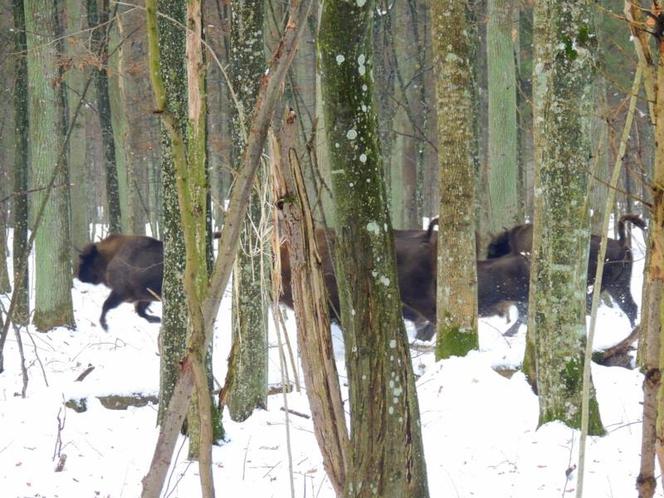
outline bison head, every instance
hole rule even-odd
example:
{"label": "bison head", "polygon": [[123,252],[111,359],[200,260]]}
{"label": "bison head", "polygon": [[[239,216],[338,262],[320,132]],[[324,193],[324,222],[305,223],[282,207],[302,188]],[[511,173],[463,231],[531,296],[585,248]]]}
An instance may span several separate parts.
{"label": "bison head", "polygon": [[106,262],[97,249],[96,244],[89,244],[79,253],[78,262],[75,275],[81,282],[96,284],[103,283],[105,270],[106,266]]}

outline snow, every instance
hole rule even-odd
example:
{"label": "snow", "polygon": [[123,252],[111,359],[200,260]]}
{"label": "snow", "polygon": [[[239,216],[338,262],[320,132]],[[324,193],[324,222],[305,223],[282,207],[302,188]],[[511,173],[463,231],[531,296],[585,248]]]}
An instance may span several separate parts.
{"label": "snow", "polygon": [[[25,399],[20,396],[22,385],[16,336],[10,331],[4,353],[6,371],[0,375],[0,497],[139,497],[141,480],[148,469],[157,434],[155,405],[109,411],[96,397],[107,394],[157,394],[159,363],[157,340],[159,326],[137,317],[128,303],[108,313],[109,332],[104,332],[98,324],[99,309],[109,290],[76,281],[73,291],[77,330],[57,329],[43,335],[31,328],[21,334],[30,378]],[[553,497],[574,495],[579,433],[557,422],[538,427],[538,402],[520,371],[508,378],[495,371],[519,366],[524,349],[525,327],[513,338],[501,335],[510,325],[500,317],[480,321],[480,351],[436,363],[432,352],[421,344],[414,344],[411,350],[417,385],[430,493],[431,497]],[[290,497],[289,447],[292,454],[292,476],[295,497],[334,497],[333,490],[325,475],[310,419],[283,412],[283,395],[270,396],[268,411],[256,411],[245,423],[234,423],[225,412],[226,441],[213,448],[213,472],[219,496]],[[584,494],[591,498],[633,496],[640,455],[642,376],[637,370],[593,365],[593,375],[607,436],[589,438]],[[164,496],[187,498],[200,496],[197,463],[186,460],[187,442],[181,437],[176,448],[177,460],[170,472]],[[618,309],[601,306],[595,348],[613,345],[629,333],[629,322]],[[214,378],[223,383],[230,340],[230,301],[228,292],[221,306],[215,332]],[[640,302],[644,246],[637,229],[636,256],[632,289],[636,302]],[[270,331],[270,383],[281,382],[276,332]],[[305,393],[288,393],[288,408],[299,413],[310,414]],[[339,328],[331,328],[343,383],[345,379],[344,354]],[[79,413],[63,406],[64,400],[87,397],[87,411]],[[68,455],[62,472],[55,472],[59,424],[62,454]],[[285,314],[291,345],[296,346],[293,314]],[[79,383],[75,379],[90,365],[95,368]],[[160,315],[160,304],[154,303],[151,311]],[[659,485],[656,496],[664,496]],[[408,324],[410,338],[415,330]]]}

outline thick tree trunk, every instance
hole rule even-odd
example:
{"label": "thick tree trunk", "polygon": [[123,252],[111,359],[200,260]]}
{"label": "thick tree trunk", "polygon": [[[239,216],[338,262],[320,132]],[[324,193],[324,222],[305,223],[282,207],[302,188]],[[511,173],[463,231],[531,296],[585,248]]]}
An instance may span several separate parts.
{"label": "thick tree trunk", "polygon": [[[264,171],[259,171],[247,218],[244,222],[239,249],[235,263],[233,282],[233,339],[239,343],[234,350],[236,357],[231,360],[233,383],[228,387],[228,406],[232,420],[243,421],[250,416],[254,409],[267,407],[267,301],[266,291],[270,286],[265,284],[269,279],[269,243],[263,232],[268,218],[265,216],[262,196],[267,178]],[[264,47],[264,2],[260,0],[245,0],[232,3],[231,16],[231,67],[233,85],[242,109],[233,114],[233,139],[234,161],[239,159],[245,146],[247,129],[247,121],[254,107],[261,78],[265,70]]]}
{"label": "thick tree trunk", "polygon": [[396,278],[393,238],[388,210],[372,95],[371,17],[373,2],[352,4],[339,0],[331,0],[324,3],[319,36],[319,48],[325,123],[336,204],[336,219],[339,227],[336,264],[348,367],[351,417],[351,448],[345,492],[347,497],[427,497],[428,493],[414,380],[400,309],[400,301]]}
{"label": "thick tree trunk", "polygon": [[432,34],[434,51],[437,98],[440,196],[437,268],[437,322],[438,332],[436,355],[438,359],[456,355],[461,356],[478,347],[475,239],[475,178],[478,162],[475,108],[474,104],[475,84],[472,64],[476,54],[475,40],[476,22],[473,18],[473,2],[440,1],[432,3]]}
{"label": "thick tree trunk", "polygon": [[[54,3],[44,0],[27,0],[25,4],[28,65],[30,132],[30,151],[32,166],[32,188],[45,189],[54,173],[54,168],[59,168],[54,188],[50,194],[36,238],[36,301],[33,321],[38,330],[47,331],[58,326],[75,327],[70,289],[72,282],[67,198],[65,194],[66,170],[63,156],[64,138],[62,126],[64,109],[62,108],[61,87],[53,82],[59,81],[59,54],[55,42],[57,30]],[[42,190],[33,194],[33,205],[37,207],[47,193]]]}
{"label": "thick tree trunk", "polygon": [[[537,361],[529,360],[531,365],[536,365],[537,386],[540,397],[540,425],[557,419],[573,427],[580,427],[583,360],[585,345],[585,302],[589,239],[587,172],[589,168],[590,146],[590,131],[587,118],[592,112],[592,81],[595,47],[594,30],[589,2],[562,2],[546,0],[535,6],[535,97],[536,149],[535,208],[530,291],[528,336]],[[591,434],[603,433],[597,402],[591,385],[589,428]]]}

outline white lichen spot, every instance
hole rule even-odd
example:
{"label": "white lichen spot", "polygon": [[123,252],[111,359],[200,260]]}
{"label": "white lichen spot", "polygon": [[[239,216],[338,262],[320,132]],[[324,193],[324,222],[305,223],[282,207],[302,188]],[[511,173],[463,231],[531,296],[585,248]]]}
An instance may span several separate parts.
{"label": "white lichen spot", "polygon": [[380,227],[379,226],[376,222],[372,221],[367,224],[367,231],[375,235],[379,235],[380,231]]}
{"label": "white lichen spot", "polygon": [[354,140],[356,137],[357,139],[357,132],[355,129],[351,129],[347,131],[346,137],[350,140]]}
{"label": "white lichen spot", "polygon": [[389,380],[388,385],[392,390],[394,387],[394,382],[393,380]]}
{"label": "white lichen spot", "polygon": [[339,143],[335,143],[335,148],[338,148],[336,149],[340,148],[340,144]]}
{"label": "white lichen spot", "polygon": [[359,158],[360,162],[364,164],[367,160],[367,155],[363,153],[359,156]]}
{"label": "white lichen spot", "polygon": [[366,0],[357,0],[357,2],[356,2],[358,7],[362,7],[366,4]]}
{"label": "white lichen spot", "polygon": [[394,409],[391,405],[389,408],[388,406],[388,412],[391,416],[394,412]]}
{"label": "white lichen spot", "polygon": [[361,88],[363,92],[366,92],[368,90],[368,86],[365,84],[363,84]]}
{"label": "white lichen spot", "polygon": [[360,66],[358,66],[358,73],[362,76],[364,76],[366,73],[366,66],[362,65]]}
{"label": "white lichen spot", "polygon": [[393,349],[396,348],[396,341],[395,339],[391,339],[389,343],[389,347]]}
{"label": "white lichen spot", "polygon": [[368,107],[364,104],[361,105],[361,110],[366,113],[368,109]]}
{"label": "white lichen spot", "polygon": [[384,286],[388,287],[390,283],[390,279],[387,277],[383,275],[379,278],[380,284],[381,282]]}
{"label": "white lichen spot", "polygon": [[345,60],[345,56],[341,54],[340,54],[336,56],[336,61],[338,65],[341,65]]}

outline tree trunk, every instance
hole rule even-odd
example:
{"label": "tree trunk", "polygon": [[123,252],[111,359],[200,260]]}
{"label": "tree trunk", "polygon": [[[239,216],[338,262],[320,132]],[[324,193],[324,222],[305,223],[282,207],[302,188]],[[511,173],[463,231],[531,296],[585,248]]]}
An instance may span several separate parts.
{"label": "tree trunk", "polygon": [[[213,327],[222,297],[231,274],[233,260],[238,247],[240,232],[240,223],[246,214],[253,182],[259,166],[270,122],[289,67],[302,34],[304,22],[311,8],[311,0],[301,3],[293,2],[282,40],[275,52],[268,71],[263,79],[251,124],[243,159],[243,168],[239,170],[230,196],[227,217],[219,242],[219,252],[211,278],[207,296],[202,304],[202,312],[204,324],[204,344],[209,344],[212,338]],[[190,349],[184,361],[156,444],[149,472],[143,479],[142,498],[156,498],[160,495],[172,457],[179,430],[192,394],[194,379],[192,364],[198,361],[194,350]],[[159,64],[159,58],[154,56],[158,49],[156,34],[156,5],[148,3],[147,12],[150,42],[151,66],[151,74],[153,79]],[[157,87],[162,86],[157,80]]]}
{"label": "tree trunk", "polygon": [[[229,378],[233,379],[231,386],[227,386],[229,412],[233,420],[242,421],[249,417],[255,408],[267,408],[267,297],[264,289],[268,289],[269,245],[263,231],[268,218],[264,214],[262,195],[267,178],[264,172],[259,172],[252,196],[248,217],[244,222],[239,249],[235,263],[233,282],[233,336],[238,345],[234,350],[236,356],[230,364],[234,370]],[[265,70],[263,26],[264,14],[264,0],[244,0],[233,3],[231,15],[231,67],[233,87],[240,103],[241,111],[236,109],[233,115],[233,149],[235,162],[241,157],[246,141],[245,135],[248,117],[252,114],[261,78]]]}
{"label": "tree trunk", "polygon": [[476,110],[474,106],[475,84],[472,63],[476,54],[475,40],[476,22],[473,18],[474,2],[441,1],[432,3],[432,34],[434,50],[437,98],[440,199],[437,268],[437,319],[438,335],[435,355],[439,359],[455,355],[461,356],[478,347],[475,239],[475,175],[478,163],[476,124]]}
{"label": "tree trunk", "polygon": [[118,179],[118,173],[116,161],[116,149],[112,121],[108,77],[108,43],[110,30],[109,11],[109,0],[99,0],[100,3],[98,7],[98,0],[87,0],[88,23],[92,33],[92,51],[99,56],[99,66],[95,73],[95,78],[97,97],[97,110],[101,128],[104,153],[104,173],[105,171],[109,230],[112,234],[122,232],[121,219],[121,212]]}
{"label": "tree trunk", "polygon": [[[592,82],[596,41],[589,1],[575,2],[545,0],[535,6],[534,122],[541,123],[535,136],[536,159],[534,234],[531,272],[528,337],[537,361],[528,360],[536,366],[537,387],[540,397],[540,425],[558,419],[574,428],[580,428],[583,361],[585,345],[585,302],[589,239],[587,172],[589,168],[590,146],[590,131],[586,117],[592,113]],[[592,384],[589,410],[589,434],[604,433]]]}
{"label": "tree trunk", "polygon": [[89,201],[90,197],[86,173],[89,166],[86,160],[85,116],[80,112],[76,118],[74,112],[81,97],[86,77],[89,73],[84,64],[84,41],[81,35],[84,25],[80,2],[76,0],[67,0],[65,7],[66,55],[72,62],[66,73],[66,79],[68,94],[68,118],[72,128],[68,145],[69,170],[70,174],[71,225],[72,261],[76,262],[78,258],[78,250],[82,249],[90,240],[90,212],[94,209]]}
{"label": "tree trunk", "polygon": [[[290,111],[279,134],[279,152],[275,160],[275,204],[282,210],[284,235],[288,243],[289,266],[291,275],[290,281],[280,283],[291,286],[298,333],[298,343],[316,437],[328,476],[338,496],[342,496],[347,472],[349,442],[336,365],[332,348],[328,311],[328,298],[324,282],[320,257],[322,248],[316,246],[313,218],[295,146],[295,113]],[[276,270],[277,276],[282,273],[279,266]],[[281,258],[276,256],[275,261],[281,263]],[[278,229],[277,237],[282,236]]]}
{"label": "tree trunk", "polygon": [[[15,61],[16,79],[14,90],[15,142],[13,177],[13,190],[14,194],[13,205],[13,248],[12,253],[16,301],[14,313],[12,319],[14,323],[26,326],[29,322],[29,295],[28,278],[29,272],[27,266],[22,264],[21,260],[27,260],[28,224],[28,201],[27,192],[28,188],[29,156],[29,145],[28,141],[29,127],[28,86],[27,62],[25,57],[17,56]],[[23,0],[14,0],[13,5],[14,31],[14,47],[17,54],[25,53],[27,49],[25,27],[25,13]],[[22,266],[26,267],[22,274],[17,273]]]}
{"label": "tree trunk", "polygon": [[[63,156],[64,139],[62,126],[64,109],[62,108],[61,87],[56,83],[60,78],[58,63],[60,57],[55,42],[57,28],[54,4],[46,0],[27,0],[25,4],[29,93],[30,151],[32,166],[32,189],[43,189],[47,187],[55,169],[59,168],[54,188],[50,194],[36,238],[36,293],[34,323],[38,330],[47,331],[58,326],[75,327],[70,289],[72,285],[69,231],[65,190],[66,177]],[[33,205],[37,207],[47,193],[41,190],[33,194]]]}
{"label": "tree trunk", "polygon": [[492,233],[498,233],[522,221],[519,198],[519,163],[517,157],[517,113],[516,75],[513,37],[513,10],[518,8],[517,4],[511,0],[488,0],[487,34],[488,106],[488,155],[487,160],[489,176],[488,181],[489,204],[488,202],[489,224],[488,230]]}
{"label": "tree trunk", "polygon": [[136,62],[144,59],[146,55],[144,26],[145,22],[144,10],[131,7],[131,11],[126,11],[127,6],[121,6],[118,10],[117,27],[119,47],[116,61],[118,72],[114,81],[117,85],[119,105],[118,110],[123,117],[119,131],[120,142],[124,144],[124,178],[120,185],[124,187],[123,224],[126,233],[145,234],[148,205],[147,175],[152,159],[150,133],[151,129],[158,129],[158,125],[151,113],[150,104],[147,67]]}
{"label": "tree trunk", "polygon": [[414,379],[400,310],[401,306],[396,278],[394,248],[377,133],[376,115],[373,106],[371,19],[374,2],[351,4],[341,0],[331,0],[324,3],[319,34],[319,48],[325,124],[336,205],[336,219],[339,226],[336,269],[341,305],[349,380],[351,423],[351,446],[345,492],[347,497],[427,497],[428,493]]}

